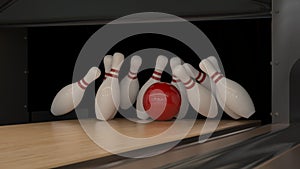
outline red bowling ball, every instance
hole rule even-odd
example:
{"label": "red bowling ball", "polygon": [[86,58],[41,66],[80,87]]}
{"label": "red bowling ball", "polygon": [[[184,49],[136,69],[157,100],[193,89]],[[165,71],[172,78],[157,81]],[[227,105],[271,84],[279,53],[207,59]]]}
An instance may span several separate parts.
{"label": "red bowling ball", "polygon": [[143,105],[145,110],[152,119],[157,120],[171,120],[173,117],[177,115],[180,109],[181,101],[181,97],[179,92],[176,87],[175,87],[169,83],[161,82],[157,82],[159,83],[155,83],[148,88],[145,93],[143,99]]}

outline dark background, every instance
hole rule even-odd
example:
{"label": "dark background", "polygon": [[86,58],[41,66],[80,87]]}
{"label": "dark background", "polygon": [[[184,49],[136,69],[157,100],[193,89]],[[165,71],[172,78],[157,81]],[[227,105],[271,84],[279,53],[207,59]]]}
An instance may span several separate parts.
{"label": "dark background", "polygon": [[[210,40],[216,49],[221,59],[227,78],[234,80],[243,86],[249,93],[254,102],[256,113],[249,119],[260,119],[264,123],[271,123],[271,67],[270,63],[271,59],[271,19],[265,18],[263,19],[228,20],[218,21],[203,21],[191,22],[203,31]],[[63,87],[72,83],[72,75],[76,59],[81,49],[90,36],[102,26],[100,25],[94,25],[90,26],[66,26],[28,28],[28,66],[29,71],[28,82],[28,110],[30,113],[30,122],[76,118],[75,112],[59,117],[52,116],[49,110],[53,99],[57,92]],[[172,38],[161,35],[153,34],[143,34],[130,37],[121,41],[113,47],[108,53],[120,52],[127,56],[136,51],[147,48],[159,48],[167,50],[179,56],[183,61],[191,64],[199,70],[198,65],[200,60],[196,54],[188,47],[184,44]],[[138,76],[140,83],[140,87],[151,76],[152,70],[139,72]],[[162,81],[170,82],[171,78],[168,74],[163,74]],[[96,88],[100,86],[103,75],[96,82]],[[98,67],[104,72],[103,64],[101,63]],[[225,113],[222,118],[229,118]]]}

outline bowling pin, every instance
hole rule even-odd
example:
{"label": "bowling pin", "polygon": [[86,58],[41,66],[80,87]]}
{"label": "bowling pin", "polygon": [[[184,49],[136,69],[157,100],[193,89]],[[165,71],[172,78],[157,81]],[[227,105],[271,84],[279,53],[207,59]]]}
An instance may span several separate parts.
{"label": "bowling pin", "polygon": [[[219,104],[225,112],[227,114],[234,119],[239,119],[241,116],[238,115],[231,110],[224,104],[223,100],[219,97],[217,96],[220,96],[216,94],[215,86],[214,85],[212,90],[211,87],[211,82],[210,78],[206,75],[206,73],[201,72],[197,70],[191,65],[187,63],[186,63],[183,65],[187,72],[189,76],[190,76],[193,78],[205,87],[213,92],[213,93],[217,99],[218,100]],[[217,70],[221,70],[220,69],[217,63],[215,64],[217,65],[216,68]]]}
{"label": "bowling pin", "polygon": [[112,63],[112,55],[106,55],[103,60],[104,67],[105,71],[105,75],[104,80],[108,77],[107,76],[109,73],[111,69]]}
{"label": "bowling pin", "polygon": [[199,84],[194,82],[186,72],[186,71],[182,65],[178,65],[174,70],[174,74],[182,81],[185,86],[189,102],[194,109],[199,113],[204,116],[209,118],[213,118],[217,116],[218,112],[218,108],[217,103],[214,96],[213,95],[208,89]]}
{"label": "bowling pin", "polygon": [[130,69],[128,75],[123,78],[120,84],[120,107],[123,109],[127,109],[135,102],[139,89],[139,82],[137,78],[137,73],[142,63],[142,60],[140,56],[139,56],[136,55],[131,58],[131,62]]}
{"label": "bowling pin", "polygon": [[140,119],[145,120],[149,118],[149,116],[144,109],[143,102],[143,98],[146,91],[151,85],[160,81],[161,75],[167,64],[168,60],[168,58],[162,55],[159,55],[157,58],[154,72],[153,73],[151,78],[143,85],[138,94],[136,105],[137,117]]}
{"label": "bowling pin", "polygon": [[199,65],[200,69],[208,74],[212,80],[216,85],[216,93],[220,99],[220,100],[224,102],[225,106],[228,108],[233,112],[238,115],[247,118],[249,118],[255,111],[254,105],[249,95],[245,89],[242,86],[235,82],[223,76],[222,73],[218,72],[216,68],[213,65],[210,60],[206,59],[205,59],[201,61]]}
{"label": "bowling pin", "polygon": [[51,106],[51,110],[52,114],[56,116],[63,115],[71,111],[77,107],[81,101],[86,89],[89,84],[95,80],[100,76],[101,72],[97,67],[92,67],[84,77],[83,79],[79,80],[79,81],[68,85],[61,89],[56,95],[53,101]]}
{"label": "bowling pin", "polygon": [[185,117],[187,113],[189,104],[188,101],[185,87],[181,81],[174,75],[174,70],[176,66],[181,65],[181,59],[178,57],[174,57],[170,59],[170,65],[172,73],[172,80],[171,84],[175,86],[178,90],[180,93],[181,99],[181,103],[179,112],[177,116],[176,117],[177,119],[181,119]]}
{"label": "bowling pin", "polygon": [[107,79],[102,83],[97,92],[95,100],[95,106],[96,118],[100,120],[108,120],[113,119],[116,114],[119,107],[120,101],[120,93],[119,82],[118,78],[120,67],[121,67],[124,60],[124,55],[120,53],[116,53],[113,55],[112,66],[110,71],[111,72],[107,74]]}

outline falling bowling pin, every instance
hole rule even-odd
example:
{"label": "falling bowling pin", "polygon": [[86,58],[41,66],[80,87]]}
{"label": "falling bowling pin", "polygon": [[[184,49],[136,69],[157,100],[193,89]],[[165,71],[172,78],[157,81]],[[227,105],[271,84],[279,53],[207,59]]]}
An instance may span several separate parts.
{"label": "falling bowling pin", "polygon": [[[219,96],[219,95],[215,93],[215,85],[214,85],[212,90],[211,88],[211,81],[209,77],[204,73],[195,69],[193,66],[187,63],[183,64],[183,65],[189,76],[190,76],[193,78],[205,87],[213,92],[218,101],[220,106],[222,107],[226,114],[227,114],[234,119],[239,119],[241,116],[238,115],[231,110],[225,105],[223,101]],[[218,65],[216,62],[216,69],[220,70]]]}
{"label": "falling bowling pin", "polygon": [[51,106],[51,110],[52,114],[56,116],[63,115],[71,111],[76,108],[81,101],[86,89],[88,85],[99,77],[101,73],[99,69],[96,67],[92,67],[84,77],[84,78],[77,82],[68,85],[61,89],[56,95],[53,101]]}
{"label": "falling bowling pin", "polygon": [[162,73],[166,66],[168,62],[168,58],[162,55],[159,55],[157,58],[156,62],[155,69],[150,79],[143,85],[138,94],[136,105],[137,117],[140,119],[145,120],[149,118],[149,116],[144,109],[143,102],[143,98],[146,91],[151,85],[160,81]]}
{"label": "falling bowling pin", "polygon": [[102,83],[97,92],[95,100],[95,106],[96,118],[100,120],[108,120],[113,119],[116,114],[119,107],[120,101],[120,93],[119,82],[118,78],[120,67],[121,67],[124,60],[124,55],[120,53],[116,53],[113,55],[112,66],[109,74],[107,74],[107,79]]}
{"label": "falling bowling pin", "polygon": [[177,88],[180,93],[181,99],[181,103],[179,112],[177,116],[176,117],[177,119],[181,119],[185,117],[188,110],[189,103],[188,102],[186,91],[185,87],[178,77],[177,78],[174,74],[174,70],[176,66],[181,65],[181,59],[178,57],[174,57],[170,59],[170,65],[172,72],[172,80],[171,84],[173,85]]}
{"label": "falling bowling pin", "polygon": [[142,60],[140,56],[139,56],[136,55],[131,58],[130,69],[128,75],[124,77],[120,83],[120,107],[123,109],[127,109],[131,106],[132,106],[136,99],[139,89],[139,83],[137,78],[137,74],[140,67],[142,63]]}
{"label": "falling bowling pin", "polygon": [[225,101],[225,104],[227,108],[228,108],[236,114],[243,117],[248,118],[252,115],[255,111],[254,105],[249,95],[245,89],[242,86],[235,82],[231,80],[226,78],[219,72],[217,70],[213,65],[210,60],[206,59],[205,59],[201,61],[199,65],[200,69],[207,73],[215,84],[216,84],[216,93],[220,99],[220,100]]}
{"label": "falling bowling pin", "polygon": [[185,86],[189,102],[194,109],[199,113],[204,116],[209,118],[213,118],[217,116],[218,112],[218,107],[215,98],[209,90],[201,85],[194,82],[186,72],[186,71],[182,65],[178,65],[174,70],[174,74],[182,81]]}

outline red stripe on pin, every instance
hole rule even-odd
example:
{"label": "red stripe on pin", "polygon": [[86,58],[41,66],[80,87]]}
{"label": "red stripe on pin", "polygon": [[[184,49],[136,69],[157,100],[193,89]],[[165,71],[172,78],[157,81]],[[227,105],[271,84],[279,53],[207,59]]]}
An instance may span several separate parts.
{"label": "red stripe on pin", "polygon": [[185,86],[189,84],[192,80],[193,79],[189,79],[187,82],[183,83]]}
{"label": "red stripe on pin", "polygon": [[120,70],[112,69],[111,68],[111,72],[115,72],[118,73],[119,71]]}
{"label": "red stripe on pin", "polygon": [[178,80],[172,79],[172,82],[176,82],[174,83],[180,82],[179,78]]}
{"label": "red stripe on pin", "polygon": [[83,79],[82,78],[82,83],[86,86],[90,85],[88,84],[90,83],[88,83]]}
{"label": "red stripe on pin", "polygon": [[134,75],[136,75],[138,73],[134,73],[130,71],[129,70],[129,74]]}
{"label": "red stripe on pin", "polygon": [[81,84],[79,80],[78,82],[78,86],[84,90],[87,88]]}
{"label": "red stripe on pin", "polygon": [[118,75],[113,75],[115,74],[108,73],[107,76],[108,77],[118,78]]}
{"label": "red stripe on pin", "polygon": [[154,71],[153,75],[154,74],[161,76],[163,74],[160,72]]}
{"label": "red stripe on pin", "polygon": [[159,81],[161,79],[158,77],[152,76],[151,78]]}
{"label": "red stripe on pin", "polygon": [[198,80],[201,76],[202,73],[200,71],[195,79]]}
{"label": "red stripe on pin", "polygon": [[138,77],[136,76],[131,76],[129,73],[128,76],[130,79],[136,79]]}
{"label": "red stripe on pin", "polygon": [[137,73],[132,73],[134,72],[129,71],[128,77],[131,79],[136,79],[137,77]]}
{"label": "red stripe on pin", "polygon": [[176,82],[174,83],[180,82],[180,78],[179,80],[174,74],[172,77],[172,82]]}
{"label": "red stripe on pin", "polygon": [[211,79],[214,79],[219,73],[220,72],[215,72],[211,77]]}
{"label": "red stripe on pin", "polygon": [[220,76],[213,82],[217,83],[224,77],[221,73]]}
{"label": "red stripe on pin", "polygon": [[206,74],[204,72],[202,77],[200,81],[199,79],[199,82],[201,85],[206,78]]}
{"label": "red stripe on pin", "polygon": [[195,83],[194,81],[193,81],[190,86],[186,86],[186,89],[190,89],[194,87]]}

